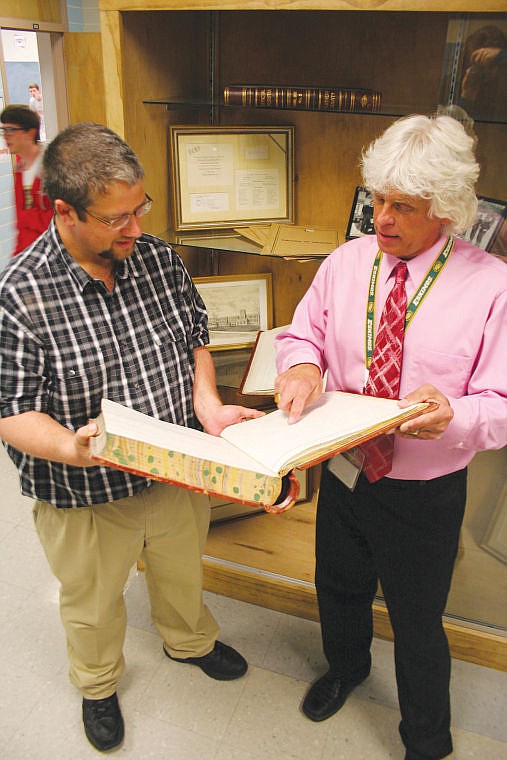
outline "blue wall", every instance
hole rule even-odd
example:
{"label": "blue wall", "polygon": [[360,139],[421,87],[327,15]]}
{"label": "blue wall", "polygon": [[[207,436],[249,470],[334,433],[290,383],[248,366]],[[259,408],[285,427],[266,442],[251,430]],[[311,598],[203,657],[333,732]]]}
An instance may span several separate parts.
{"label": "blue wall", "polygon": [[28,85],[33,82],[41,86],[41,76],[38,62],[16,61],[11,62],[5,62],[5,68],[8,85],[10,103],[18,103],[28,105],[30,95],[28,89]]}

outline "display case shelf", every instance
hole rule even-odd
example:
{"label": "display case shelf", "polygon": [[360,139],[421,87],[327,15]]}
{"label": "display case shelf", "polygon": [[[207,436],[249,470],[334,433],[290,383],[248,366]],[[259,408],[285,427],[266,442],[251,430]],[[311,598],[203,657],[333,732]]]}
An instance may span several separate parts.
{"label": "display case shelf", "polygon": [[[143,99],[143,105],[163,105],[167,111],[174,111],[215,109],[222,109],[226,112],[239,109],[248,111],[267,112],[275,112],[287,114],[293,113],[324,114],[328,116],[353,116],[362,118],[369,117],[400,118],[414,112],[414,107],[406,105],[385,104],[380,111],[368,111],[330,110],[314,108],[292,108],[244,106],[233,104],[227,104],[222,101],[213,101],[200,98],[161,97]],[[487,125],[506,125],[507,121],[500,119],[476,118],[472,120],[475,124]],[[448,107],[444,104],[435,104],[433,109],[435,112],[439,109]]]}

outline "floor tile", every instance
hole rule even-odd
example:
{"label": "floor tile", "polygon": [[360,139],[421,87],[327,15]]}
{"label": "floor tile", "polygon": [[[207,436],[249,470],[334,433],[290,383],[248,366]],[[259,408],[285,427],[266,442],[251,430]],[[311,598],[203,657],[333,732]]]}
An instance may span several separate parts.
{"label": "floor tile", "polygon": [[215,740],[223,738],[231,718],[243,691],[249,674],[238,680],[227,682],[217,681],[208,677],[197,666],[172,662],[164,656],[164,661],[158,669],[142,699],[136,704],[139,713]]}
{"label": "floor tile", "polygon": [[404,752],[398,731],[399,715],[397,711],[385,706],[351,696],[340,711],[327,721],[329,725],[329,733],[321,760],[387,760],[391,758],[402,759]]}
{"label": "floor tile", "polygon": [[301,701],[306,689],[306,683],[261,669],[252,669],[240,702],[237,707],[228,728],[225,742],[226,746],[238,752],[243,748],[255,748],[259,758],[294,758],[294,760],[316,760],[322,756],[330,723],[316,724],[308,720],[297,708]]}

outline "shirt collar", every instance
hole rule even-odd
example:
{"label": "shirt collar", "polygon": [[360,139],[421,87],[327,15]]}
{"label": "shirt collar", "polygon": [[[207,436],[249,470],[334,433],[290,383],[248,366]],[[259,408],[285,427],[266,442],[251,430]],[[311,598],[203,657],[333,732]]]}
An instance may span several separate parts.
{"label": "shirt collar", "polygon": [[[96,281],[76,262],[74,258],[68,251],[63,243],[53,217],[48,230],[53,239],[55,246],[55,256],[59,266],[66,269],[76,282],[81,291],[84,291],[87,285]],[[142,276],[144,269],[141,258],[136,256],[137,250],[137,244],[131,257],[117,264],[115,275],[115,279],[120,279],[125,280],[130,276],[137,277]]]}
{"label": "shirt collar", "polygon": [[[406,260],[408,275],[415,285],[419,284],[428,272],[435,259],[443,248],[448,235],[441,235],[432,247],[414,257],[414,258]],[[384,254],[382,260],[381,270],[384,281],[387,282],[393,274],[395,268],[401,259],[389,254]]]}

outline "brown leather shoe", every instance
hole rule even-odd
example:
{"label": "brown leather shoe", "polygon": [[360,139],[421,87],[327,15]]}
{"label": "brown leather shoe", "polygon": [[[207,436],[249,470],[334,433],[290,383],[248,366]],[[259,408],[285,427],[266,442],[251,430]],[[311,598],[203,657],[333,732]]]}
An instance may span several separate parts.
{"label": "brown leather shoe", "polygon": [[344,704],[349,694],[364,678],[354,681],[348,681],[335,676],[329,671],[312,684],[302,704],[302,710],[305,715],[313,721],[321,721],[330,717],[338,711]]}
{"label": "brown leather shoe", "polygon": [[201,668],[206,675],[217,680],[234,680],[244,675],[248,669],[248,665],[245,659],[235,650],[231,647],[217,640],[214,646],[210,653],[200,657],[178,658],[172,656],[163,648],[165,654],[168,658],[181,663],[185,663],[195,665]]}

